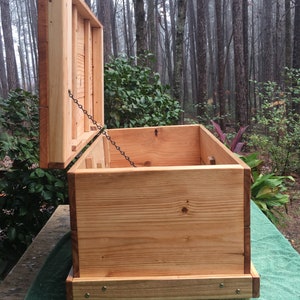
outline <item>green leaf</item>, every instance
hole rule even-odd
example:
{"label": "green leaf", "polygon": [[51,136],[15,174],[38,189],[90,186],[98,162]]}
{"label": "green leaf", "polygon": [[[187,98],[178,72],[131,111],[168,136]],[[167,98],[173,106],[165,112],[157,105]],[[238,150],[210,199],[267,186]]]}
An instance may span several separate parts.
{"label": "green leaf", "polygon": [[16,237],[16,228],[14,227],[9,227],[7,234],[8,238],[10,241],[14,241]]}
{"label": "green leaf", "polygon": [[25,207],[20,207],[19,212],[19,216],[25,216],[28,212],[27,208]]}

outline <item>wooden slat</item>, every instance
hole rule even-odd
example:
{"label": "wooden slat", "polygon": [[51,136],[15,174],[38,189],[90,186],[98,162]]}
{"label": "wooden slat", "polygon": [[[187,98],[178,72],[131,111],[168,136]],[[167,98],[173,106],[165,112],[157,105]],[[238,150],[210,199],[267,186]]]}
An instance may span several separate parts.
{"label": "wooden slat", "polygon": [[128,300],[134,299],[163,300],[183,299],[187,300],[214,299],[244,299],[252,296],[252,279],[251,275],[233,275],[207,276],[190,276],[162,277],[120,278],[107,278],[99,277],[93,278],[89,277],[85,278],[74,278],[72,283],[73,289],[73,294],[75,299],[84,299],[84,297],[89,297],[93,299]]}
{"label": "wooden slat", "polygon": [[201,124],[200,129],[200,144],[201,158],[204,164],[210,164],[209,158],[214,157],[216,165],[217,164],[239,164],[240,162],[228,148],[224,145],[212,134],[203,126]]}
{"label": "wooden slat", "polygon": [[[84,46],[85,44],[84,53],[84,80],[85,84],[84,91],[84,103],[85,109],[90,113],[88,114],[93,114],[92,111],[92,72],[92,44],[91,25],[90,20],[85,19],[87,20],[84,20]],[[90,122],[89,120],[85,115],[84,120],[84,131],[86,132],[90,131]]]}
{"label": "wooden slat", "polygon": [[254,298],[259,298],[260,296],[260,276],[259,274],[252,263],[251,264],[251,275],[253,279],[253,284],[252,291],[253,289],[252,296]]}
{"label": "wooden slat", "polygon": [[244,223],[243,190],[243,169],[238,165],[219,166],[137,168],[88,170],[77,170],[75,182],[79,265],[81,276],[91,276],[164,275],[209,274],[224,273],[244,273]]}
{"label": "wooden slat", "polygon": [[82,16],[85,19],[89,19],[93,27],[102,27],[101,23],[99,21],[95,16],[96,15],[91,14],[91,12],[87,4],[82,0],[72,0],[72,3],[76,5],[78,8],[79,12]]}
{"label": "wooden slat", "polygon": [[[78,13],[77,6],[73,5],[72,12],[72,26],[73,30],[72,35],[72,90],[71,90],[73,94],[76,99],[78,98],[77,86],[77,82],[78,78],[77,77],[78,61],[77,56],[78,58],[78,38],[77,34],[78,30]],[[78,138],[77,127],[77,122],[76,117],[72,118],[72,139],[75,140]],[[76,105],[72,105],[72,116],[76,116],[78,112],[78,107],[77,109]]]}
{"label": "wooden slat", "polygon": [[103,55],[104,51],[103,46],[103,26],[99,27],[93,27],[92,30],[93,56],[92,58],[93,62],[93,66],[92,70],[93,74],[93,107],[94,117],[100,125],[104,125],[104,66],[104,60]]}
{"label": "wooden slat", "polygon": [[[165,166],[200,165],[200,153],[199,126],[187,125],[189,126],[173,126],[121,129],[117,129],[109,130],[109,134],[135,163],[138,167],[143,166]],[[129,167],[128,163],[115,148],[110,145],[110,167]]]}
{"label": "wooden slat", "polygon": [[71,268],[71,270],[66,280],[66,296],[67,300],[71,300],[75,299],[73,297],[73,268]]}
{"label": "wooden slat", "polygon": [[40,118],[39,128],[40,134],[40,167],[47,168],[49,159],[48,154],[49,133],[48,104],[48,86],[49,82],[48,72],[49,68],[48,63],[48,39],[49,41],[48,32],[48,3],[43,0],[38,0],[38,8],[39,12],[38,25],[38,37],[39,41],[38,45],[39,57],[39,92],[40,106],[39,110]]}
{"label": "wooden slat", "polygon": [[250,196],[251,190],[250,192],[251,186],[251,169],[247,166],[242,164],[243,162],[239,163],[244,167],[244,186],[243,184],[244,190],[244,239],[245,251],[244,272],[246,273],[250,273],[251,265],[251,251],[250,220],[250,200],[251,194]]}
{"label": "wooden slat", "polygon": [[72,3],[68,0],[56,1],[48,2],[49,8],[49,132],[50,137],[49,144],[49,160],[54,161],[63,162],[68,155],[71,149],[66,148],[64,144],[71,145],[71,124],[66,116],[71,115],[71,105],[68,99],[68,92],[67,92],[71,85],[71,80],[72,74],[61,70],[72,70]]}

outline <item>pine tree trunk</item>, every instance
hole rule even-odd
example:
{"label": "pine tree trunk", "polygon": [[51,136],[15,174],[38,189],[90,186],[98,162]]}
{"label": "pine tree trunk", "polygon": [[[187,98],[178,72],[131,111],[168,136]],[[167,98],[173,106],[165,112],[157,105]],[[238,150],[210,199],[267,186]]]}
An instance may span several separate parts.
{"label": "pine tree trunk", "polygon": [[8,90],[14,89],[19,87],[18,78],[16,59],[15,54],[13,38],[12,29],[12,25],[10,13],[10,9],[9,0],[0,0],[1,12],[1,18],[3,33],[5,51],[6,61],[7,80],[8,86]]}
{"label": "pine tree trunk", "polygon": [[224,131],[225,127],[225,121],[223,117],[224,115],[225,117],[225,106],[224,83],[224,73],[225,69],[224,60],[224,39],[222,19],[222,11],[221,7],[222,5],[221,1],[215,1],[216,22],[217,32],[217,56],[218,76],[217,91],[219,106],[220,118],[219,124]]}
{"label": "pine tree trunk", "polygon": [[293,68],[295,68],[299,69],[300,67],[300,0],[295,0],[295,8],[294,27],[294,42],[293,61]]}
{"label": "pine tree trunk", "polygon": [[245,73],[245,67],[244,52],[243,45],[244,47],[243,39],[243,35],[242,2],[239,0],[232,0],[232,10],[233,28],[234,50],[235,79],[235,87],[236,117],[236,121],[239,126],[243,126],[247,124],[247,97],[246,90],[247,83]]}
{"label": "pine tree trunk", "polygon": [[[183,91],[183,69],[184,37],[184,32],[186,16],[187,0],[178,0],[177,5],[177,9],[176,32],[175,44],[174,63],[174,98],[181,104],[182,110],[184,106]],[[180,119],[180,123],[183,124],[184,119],[183,114]]]}
{"label": "pine tree trunk", "polygon": [[197,56],[198,78],[197,101],[197,115],[203,115],[204,109],[204,105],[207,99],[207,64],[206,60],[207,56],[206,50],[207,48],[206,43],[207,45],[206,24],[206,16],[205,11],[206,13],[206,0],[197,0],[197,25],[198,31],[197,38]]}
{"label": "pine tree trunk", "polygon": [[136,46],[137,56],[139,56],[145,53],[147,49],[146,40],[146,27],[145,16],[144,1],[142,0],[134,0],[135,17],[136,31]]}
{"label": "pine tree trunk", "polygon": [[112,53],[112,49],[111,44],[112,46],[111,29],[111,0],[97,0],[97,14],[98,18],[103,25],[104,29],[104,63],[107,63]]}
{"label": "pine tree trunk", "polygon": [[2,33],[0,29],[0,75],[1,73],[0,80],[0,96],[3,96],[1,97],[6,98],[8,94],[8,89],[6,72],[4,56],[3,50]]}
{"label": "pine tree trunk", "polygon": [[289,68],[291,67],[292,59],[292,47],[291,40],[292,42],[291,33],[291,13],[290,0],[285,0],[285,66]]}

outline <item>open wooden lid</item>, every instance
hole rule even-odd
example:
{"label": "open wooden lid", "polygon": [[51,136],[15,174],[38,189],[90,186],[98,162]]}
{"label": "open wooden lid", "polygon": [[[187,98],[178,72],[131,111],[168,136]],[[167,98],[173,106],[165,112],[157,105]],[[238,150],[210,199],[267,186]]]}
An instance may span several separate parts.
{"label": "open wooden lid", "polygon": [[38,0],[39,26],[38,24],[39,64],[39,76],[40,82],[39,86],[40,104],[40,168],[65,168],[82,149],[98,132],[91,122],[70,99],[68,92],[70,90],[74,96],[95,119],[99,124],[103,124],[104,117],[103,102],[103,30],[102,26],[83,0]]}

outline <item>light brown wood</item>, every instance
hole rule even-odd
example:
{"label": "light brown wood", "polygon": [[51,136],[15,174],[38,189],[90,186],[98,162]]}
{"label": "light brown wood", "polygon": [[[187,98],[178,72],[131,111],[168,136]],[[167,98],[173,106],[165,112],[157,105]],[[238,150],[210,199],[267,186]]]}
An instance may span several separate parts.
{"label": "light brown wood", "polygon": [[81,276],[114,276],[173,275],[231,273],[244,273],[244,225],[243,187],[243,170],[239,165],[227,166],[170,167],[166,168],[134,168],[116,169],[78,170],[75,175],[76,204],[79,266]]}
{"label": "light brown wood", "polygon": [[[145,166],[169,166],[192,165],[200,165],[200,146],[199,126],[188,125],[190,126],[168,126],[139,128],[119,129],[108,130],[109,135],[117,142],[126,153],[135,163],[138,167]],[[128,167],[129,165],[120,154],[119,152],[109,145],[110,157],[110,167]]]}
{"label": "light brown wood", "polygon": [[[103,65],[101,58],[103,49],[101,45],[102,37],[102,26],[93,15],[82,0],[59,0],[45,1],[39,0],[39,54],[41,58],[39,65],[40,81],[40,109],[41,113],[40,132],[41,150],[40,163],[41,167],[66,167],[77,154],[71,150],[75,148],[80,152],[96,133],[91,127],[90,121],[85,118],[81,111],[73,105],[68,95],[69,89],[82,105],[86,106],[89,113],[93,115],[95,109],[96,117],[103,117],[103,99],[98,98],[104,96],[95,83],[97,80],[103,89]],[[98,64],[96,69],[94,63]],[[103,118],[97,121],[102,122]]]}
{"label": "light brown wood", "polygon": [[39,15],[38,24],[39,22],[38,31],[38,37],[39,41],[38,45],[39,59],[39,91],[40,105],[39,109],[40,119],[39,124],[40,146],[40,156],[41,166],[44,167],[46,166],[49,159],[48,152],[49,119],[48,114],[48,100],[49,95],[48,91],[49,87],[49,79],[48,48],[49,39],[48,30],[48,6],[47,2],[42,0],[38,0],[38,7]]}
{"label": "light brown wood", "polygon": [[252,291],[253,289],[252,296],[254,298],[259,298],[260,296],[260,276],[259,274],[252,263],[251,264],[251,275],[253,279],[253,284]]}
{"label": "light brown wood", "polygon": [[[91,114],[92,112],[92,85],[93,87],[92,76],[92,36],[90,20],[86,19],[84,21],[84,80],[85,84],[84,97],[84,105],[86,110]],[[90,130],[91,125],[89,120],[86,115],[84,118],[84,131],[87,132]]]}
{"label": "light brown wood", "polygon": [[133,277],[129,278],[119,277],[112,278],[98,277],[73,278],[72,286],[73,288],[73,294],[75,299],[81,299],[88,295],[91,299],[129,300],[133,299],[138,300],[157,300],[161,299],[168,300],[179,299],[183,300],[218,299],[244,299],[252,296],[252,279],[251,275],[232,275],[208,276],[191,276],[145,277],[137,278]]}
{"label": "light brown wood", "polygon": [[67,300],[71,300],[75,299],[73,297],[73,268],[71,268],[70,272],[67,277],[66,280],[66,296]]}
{"label": "light brown wood", "polygon": [[92,42],[93,52],[92,56],[93,66],[92,70],[93,78],[92,86],[93,88],[93,115],[95,119],[100,125],[104,125],[104,74],[103,76],[104,65],[103,52],[104,54],[103,43],[103,27],[92,27],[92,34],[93,38]]}
{"label": "light brown wood", "polygon": [[224,145],[213,135],[207,130],[204,126],[200,125],[200,143],[199,147],[201,152],[201,158],[203,163],[206,164],[210,164],[209,159],[209,157],[214,157],[216,165],[217,164],[235,164],[239,163],[240,165],[240,160]]}

